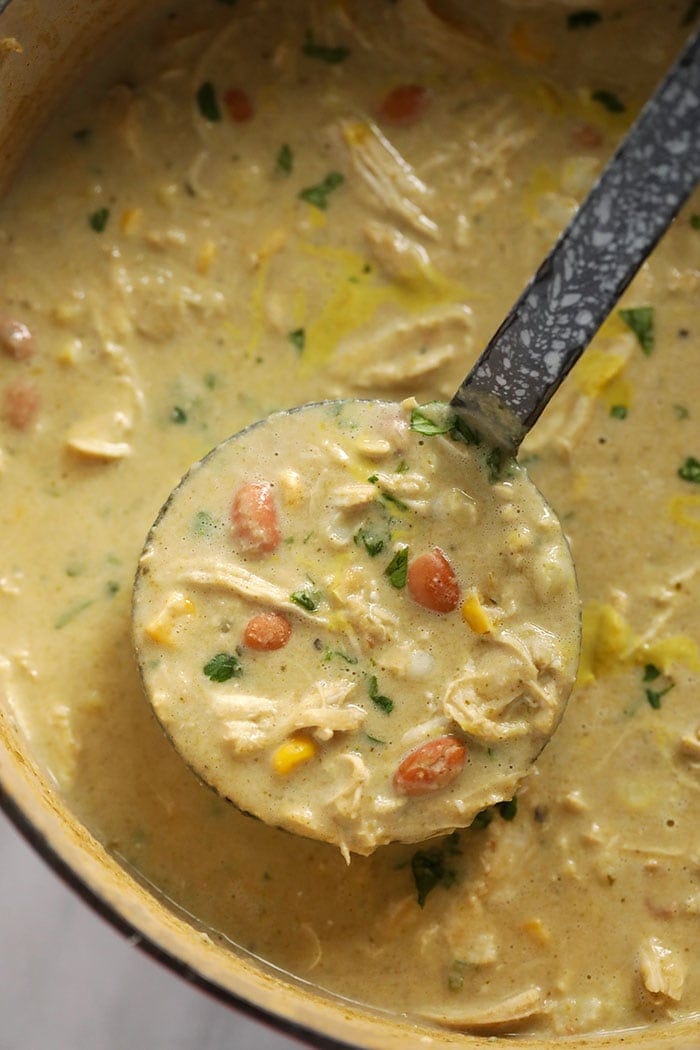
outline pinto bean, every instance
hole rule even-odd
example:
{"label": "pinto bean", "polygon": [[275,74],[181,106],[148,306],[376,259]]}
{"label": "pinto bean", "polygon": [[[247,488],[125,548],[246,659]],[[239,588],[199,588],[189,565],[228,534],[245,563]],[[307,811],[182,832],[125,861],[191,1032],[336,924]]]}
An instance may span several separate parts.
{"label": "pinto bean", "polygon": [[278,515],[272,487],[269,483],[247,483],[240,487],[235,494],[231,506],[231,519],[234,541],[244,553],[259,555],[275,551],[279,545],[281,538],[278,520]]}
{"label": "pinto bean", "polygon": [[418,556],[409,563],[407,577],[408,592],[416,603],[432,611],[439,612],[449,612],[454,610],[459,603],[460,591],[458,582],[452,566],[443,551],[435,547],[431,552]]}
{"label": "pinto bean", "polygon": [[399,765],[393,777],[393,786],[397,793],[405,796],[414,797],[428,794],[448,786],[461,772],[467,757],[466,748],[456,737],[448,735],[424,743],[408,754]]}
{"label": "pinto bean", "polygon": [[29,380],[19,379],[5,386],[3,401],[3,419],[13,428],[20,431],[27,430],[34,423],[40,407],[40,396],[35,384]]}
{"label": "pinto bean", "polygon": [[387,93],[381,101],[378,107],[378,114],[385,122],[397,125],[409,125],[416,122],[423,114],[427,107],[429,96],[425,87],[415,84],[404,84],[396,87]]}
{"label": "pinto bean", "polygon": [[29,328],[22,322],[4,315],[0,315],[0,347],[16,360],[27,360],[34,354],[35,348],[34,338]]}
{"label": "pinto bean", "polygon": [[273,611],[256,614],[247,622],[243,635],[243,641],[248,648],[259,651],[271,651],[279,649],[285,646],[291,637],[292,628],[288,620],[282,615]]}

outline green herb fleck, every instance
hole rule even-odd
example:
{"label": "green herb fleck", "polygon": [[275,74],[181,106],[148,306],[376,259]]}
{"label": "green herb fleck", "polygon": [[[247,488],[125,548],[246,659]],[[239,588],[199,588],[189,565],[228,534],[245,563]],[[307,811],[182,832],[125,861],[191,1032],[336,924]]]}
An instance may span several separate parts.
{"label": "green herb fleck", "polygon": [[312,612],[316,610],[320,604],[321,594],[310,585],[290,594],[291,601],[307,611]]}
{"label": "green herb fleck", "polygon": [[614,418],[619,420],[623,420],[627,418],[628,412],[627,406],[621,404],[617,404],[612,406],[610,410],[610,416]]}
{"label": "green herb fleck", "polygon": [[372,744],[379,745],[386,745],[386,741],[382,740],[371,735],[367,733],[365,735],[368,742]]}
{"label": "green herb fleck", "polygon": [[344,177],[340,172],[332,171],[319,183],[303,189],[298,194],[299,198],[305,201],[309,204],[321,210],[326,210],[328,206],[328,199],[330,194],[344,183]]}
{"label": "green herb fleck", "polygon": [[684,461],[677,471],[679,477],[684,480],[696,484],[700,484],[700,461],[692,456],[688,456]]}
{"label": "green herb fleck", "polygon": [[465,971],[468,969],[469,964],[464,960],[458,959],[454,959],[449,966],[447,974],[447,981],[449,990],[455,992],[461,990],[464,984]]}
{"label": "green herb fleck", "polygon": [[354,541],[358,546],[362,545],[370,557],[376,557],[384,549],[386,540],[384,536],[375,531],[369,526],[363,526],[358,529],[354,536]]}
{"label": "green herb fleck", "polygon": [[457,877],[457,873],[450,863],[450,858],[460,854],[458,833],[453,833],[443,842],[442,846],[426,850],[419,850],[411,857],[411,868],[416,889],[418,905],[424,907],[428,895],[436,886],[443,885],[446,889],[453,885]]}
{"label": "green herb fleck", "polygon": [[288,333],[288,341],[301,353],[305,348],[306,333],[304,328],[298,328]]}
{"label": "green herb fleck", "polygon": [[643,683],[656,683],[656,687],[652,688],[648,686],[644,690],[645,696],[650,706],[655,710],[661,709],[661,699],[674,687],[675,683],[662,674],[661,670],[653,664],[645,664],[642,679]]}
{"label": "green herb fleck", "polygon": [[600,104],[611,113],[621,113],[626,110],[626,106],[615,93],[604,89],[599,89],[592,92],[592,99]]}
{"label": "green herb fleck", "polygon": [[196,96],[197,104],[201,114],[205,119],[211,122],[217,122],[221,120],[221,112],[218,101],[216,91],[213,84],[209,81],[204,81],[197,91]]}
{"label": "green herb fleck", "polygon": [[217,527],[217,523],[211,514],[204,510],[199,510],[194,514],[191,525],[192,532],[196,535],[208,537],[212,536],[215,532]]}
{"label": "green herb fleck", "polygon": [[583,28],[589,28],[601,21],[602,16],[598,11],[590,9],[582,9],[568,14],[567,19],[567,24],[568,28],[573,30]]}
{"label": "green herb fleck", "polygon": [[441,435],[450,433],[455,424],[455,416],[443,402],[431,402],[425,405],[412,408],[410,422],[411,429],[421,434],[428,436]]}
{"label": "green herb fleck", "polygon": [[183,407],[175,405],[170,414],[170,421],[175,424],[181,425],[187,422],[187,413]]}
{"label": "green herb fleck", "polygon": [[405,587],[407,580],[408,558],[408,546],[401,546],[395,553],[384,573],[394,588],[399,589]]}
{"label": "green herb fleck", "polygon": [[308,34],[302,48],[303,55],[331,64],[339,64],[349,56],[350,52],[348,48],[343,46],[327,46],[315,42],[310,34]]}
{"label": "green herb fleck", "polygon": [[88,127],[82,127],[73,132],[73,137],[76,142],[83,144],[87,144],[92,138],[92,129]]}
{"label": "green herb fleck", "polygon": [[684,420],[689,418],[690,414],[689,410],[686,406],[679,404],[674,404],[673,409],[675,415],[678,420]]}
{"label": "green herb fleck", "polygon": [[108,223],[110,211],[107,207],[102,207],[91,213],[88,220],[90,227],[96,232],[100,233],[104,231]]}
{"label": "green herb fleck", "polygon": [[696,213],[693,213],[690,218],[690,223],[691,227],[695,230],[700,230],[700,214]]}
{"label": "green herb fleck", "polygon": [[358,657],[346,654],[339,650],[331,650],[330,648],[326,648],[323,657],[323,663],[329,663],[333,658],[337,658],[350,665],[356,665],[358,662]]}
{"label": "green herb fleck", "polygon": [[488,452],[486,456],[486,463],[489,479],[491,483],[496,483],[511,475],[513,471],[514,463],[514,459],[511,453],[502,448],[494,446]]}
{"label": "green herb fleck", "polygon": [[463,443],[467,445],[479,446],[481,442],[481,436],[475,431],[457,414],[454,419],[454,424],[450,432],[450,436],[454,441]]}
{"label": "green herb fleck", "polygon": [[502,819],[509,822],[513,820],[517,814],[517,798],[514,798],[497,803],[496,807]]}
{"label": "green herb fleck", "polygon": [[105,588],[106,594],[110,597],[114,597],[120,590],[120,583],[114,580],[110,580],[106,582]]}
{"label": "green herb fleck", "polygon": [[203,673],[211,680],[215,682],[222,683],[227,681],[234,677],[240,677],[243,671],[240,661],[235,654],[220,652],[213,657],[203,666]]}
{"label": "green herb fleck", "polygon": [[650,355],[653,351],[655,346],[654,315],[654,307],[649,306],[619,310],[619,316],[635,335],[641,348],[646,355]]}
{"label": "green herb fleck", "polygon": [[489,807],[476,814],[469,826],[473,829],[478,830],[482,830],[489,826],[493,819],[493,812]]}
{"label": "green herb fleck", "polygon": [[65,610],[54,622],[54,628],[58,630],[66,626],[94,603],[94,599],[84,599],[74,604]]}
{"label": "green herb fleck", "polygon": [[372,702],[381,710],[386,714],[390,714],[393,710],[394,706],[394,701],[390,698],[379,693],[377,677],[373,675],[369,678],[368,685],[368,694]]}
{"label": "green herb fleck", "polygon": [[290,146],[285,143],[279,149],[276,160],[276,166],[277,170],[288,177],[292,172],[294,164],[293,152]]}

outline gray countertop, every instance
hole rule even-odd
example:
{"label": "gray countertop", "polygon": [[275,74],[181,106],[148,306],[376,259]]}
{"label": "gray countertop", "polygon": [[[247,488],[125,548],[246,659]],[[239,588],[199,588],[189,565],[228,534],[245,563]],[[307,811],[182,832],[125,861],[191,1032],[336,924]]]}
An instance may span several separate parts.
{"label": "gray countertop", "polygon": [[0,1050],[220,1050],[298,1050],[303,1044],[270,1030],[200,992],[139,951],[68,889],[0,812]]}

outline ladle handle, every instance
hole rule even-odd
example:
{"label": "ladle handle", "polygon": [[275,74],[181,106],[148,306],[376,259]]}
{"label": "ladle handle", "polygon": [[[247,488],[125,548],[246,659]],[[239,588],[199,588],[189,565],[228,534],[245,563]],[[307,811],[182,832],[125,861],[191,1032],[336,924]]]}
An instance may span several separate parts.
{"label": "ladle handle", "polygon": [[700,33],[695,35],[647,104],[575,216],[499,328],[451,401],[469,424],[494,444],[516,453],[518,447],[700,178]]}

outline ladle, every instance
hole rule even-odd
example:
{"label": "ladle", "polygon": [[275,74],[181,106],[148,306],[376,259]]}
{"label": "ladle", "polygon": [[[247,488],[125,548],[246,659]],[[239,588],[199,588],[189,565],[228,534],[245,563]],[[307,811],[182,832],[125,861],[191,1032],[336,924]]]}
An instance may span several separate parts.
{"label": "ladle", "polygon": [[[579,639],[579,612],[573,568],[561,526],[514,458],[521,442],[700,178],[700,39],[697,34],[654,94],[571,222],[448,405],[330,402],[276,414],[225,441],[189,471],[169,498],[147,538],[134,588],[134,638],[142,677],[155,712],[182,757],[204,781],[242,808],[268,822],[363,854],[390,840],[417,841],[467,825],[483,808],[509,798],[558,723],[573,683]],[[466,524],[458,544],[440,537],[473,512],[486,530],[475,543]],[[280,527],[299,505],[312,520],[306,540]],[[448,492],[420,499],[420,480],[432,472]],[[321,541],[312,530],[325,516],[331,521]],[[340,478],[329,485],[329,456]]]}

